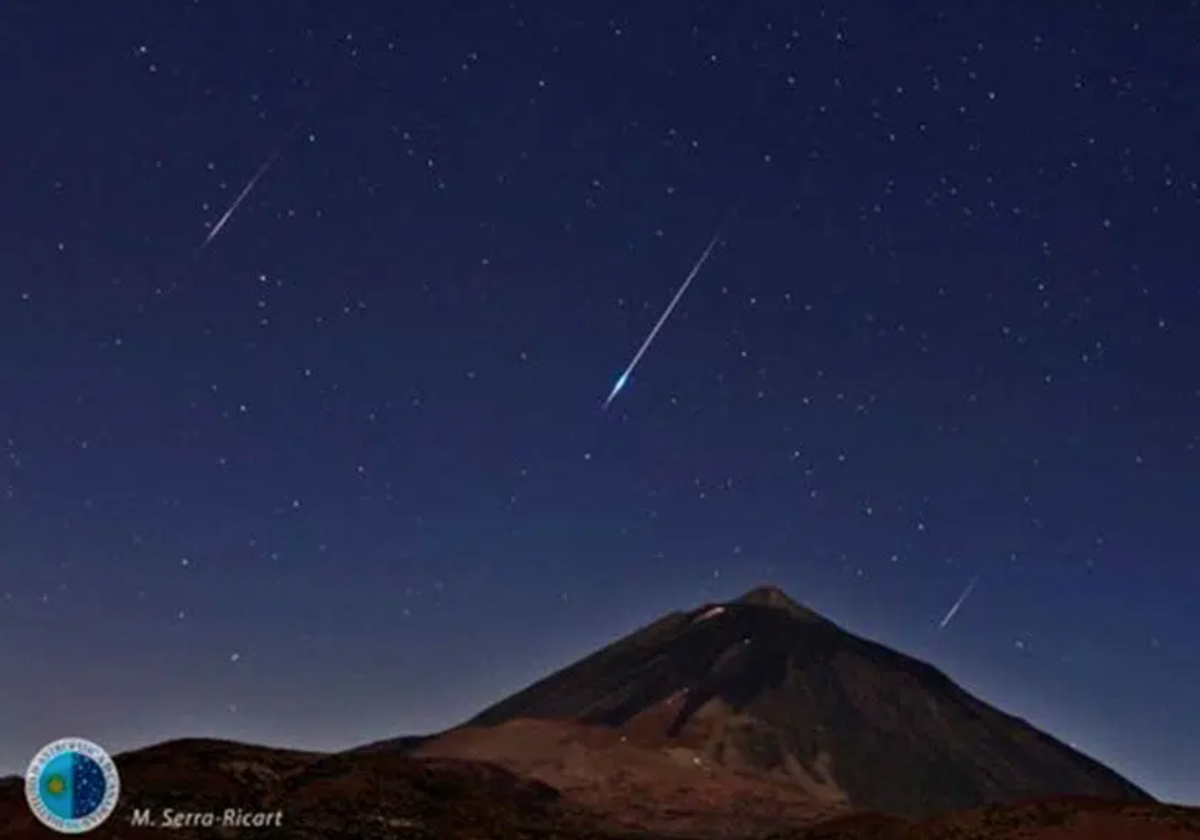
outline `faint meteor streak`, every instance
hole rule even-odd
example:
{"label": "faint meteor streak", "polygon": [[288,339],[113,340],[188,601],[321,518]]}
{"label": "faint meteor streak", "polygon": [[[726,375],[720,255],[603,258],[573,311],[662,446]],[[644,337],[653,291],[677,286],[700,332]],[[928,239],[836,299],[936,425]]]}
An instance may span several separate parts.
{"label": "faint meteor streak", "polygon": [[629,364],[618,378],[602,407],[605,411],[620,392],[628,383],[630,376],[685,293],[708,259],[735,214],[731,213],[714,235],[637,351]]}
{"label": "faint meteor streak", "polygon": [[204,240],[196,250],[195,255],[199,256],[220,233],[230,219],[267,171],[276,162],[287,142],[302,122],[297,120],[285,136],[246,184],[239,194],[224,213],[213,226]]}
{"label": "faint meteor streak", "polygon": [[977,573],[970,581],[963,591],[947,612],[939,624],[939,630],[945,629],[959,611],[969,597],[979,581],[980,575]]}
{"label": "faint meteor streak", "polygon": [[218,235],[240,205],[254,188],[257,183],[279,156],[280,150],[278,147],[267,159],[245,186],[237,197],[213,226],[205,239],[197,249],[197,254],[203,251]]}

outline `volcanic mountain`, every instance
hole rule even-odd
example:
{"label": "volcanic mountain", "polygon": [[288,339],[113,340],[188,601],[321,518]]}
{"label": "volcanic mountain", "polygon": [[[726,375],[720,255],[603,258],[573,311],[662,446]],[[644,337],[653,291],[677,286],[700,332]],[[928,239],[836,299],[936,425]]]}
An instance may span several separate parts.
{"label": "volcanic mountain", "polygon": [[[122,794],[117,813],[94,833],[96,840],[160,836],[170,813],[223,813],[228,809],[281,812],[281,826],[262,835],[285,840],[700,840],[1018,840],[1178,840],[1200,836],[1200,809],[1162,805],[1112,772],[1026,724],[975,699],[929,665],[856,637],[769,587],[759,588],[734,601],[673,613],[491,707],[463,725],[433,736],[395,738],[331,755],[192,738],[116,755]],[[48,836],[25,803],[23,781],[0,779],[0,840],[34,840]],[[178,840],[231,836],[233,830],[198,825],[170,830]],[[140,813],[159,824],[142,827]]]}
{"label": "volcanic mountain", "polygon": [[647,779],[664,774],[665,762],[690,773],[677,789],[734,778],[773,790],[775,799],[800,798],[830,814],[864,809],[918,819],[945,811],[1054,796],[1090,796],[1149,803],[1152,797],[1112,771],[1020,719],[1004,713],[968,693],[930,665],[850,633],[794,601],[777,588],[764,585],[733,601],[668,615],[491,706],[462,726],[415,747],[415,754],[492,761],[569,791],[584,779],[594,787],[607,775],[635,773],[640,761]]}

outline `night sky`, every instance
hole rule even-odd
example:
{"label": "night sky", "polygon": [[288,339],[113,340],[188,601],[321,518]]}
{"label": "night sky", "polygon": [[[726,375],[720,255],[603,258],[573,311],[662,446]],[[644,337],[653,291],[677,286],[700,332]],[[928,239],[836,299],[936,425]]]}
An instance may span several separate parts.
{"label": "night sky", "polygon": [[[20,771],[45,741],[80,735],[114,750],[198,733],[323,749],[443,727],[662,613],[734,596],[767,579],[849,629],[933,662],[973,692],[1079,746],[1163,798],[1200,803],[1200,156],[1200,10],[1195,2],[754,2],[57,2],[0,5],[0,219],[0,771]],[[603,402],[712,238],[732,214],[709,258],[607,411]],[[938,626],[972,580],[976,586],[943,629]]]}

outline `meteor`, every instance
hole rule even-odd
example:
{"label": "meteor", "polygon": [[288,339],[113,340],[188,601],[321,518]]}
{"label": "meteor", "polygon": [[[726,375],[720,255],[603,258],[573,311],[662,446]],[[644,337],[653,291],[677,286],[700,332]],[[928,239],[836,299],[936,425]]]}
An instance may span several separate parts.
{"label": "meteor", "polygon": [[279,157],[286,143],[299,127],[302,121],[298,119],[291,127],[283,139],[275,148],[247,183],[233,202],[213,226],[204,240],[195,251],[195,256],[199,256],[220,233],[241,204],[248,196],[260,180]]}
{"label": "meteor", "polygon": [[945,629],[953,619],[969,597],[979,581],[980,575],[977,573],[970,581],[967,586],[958,598],[949,609],[939,624],[939,630]]}
{"label": "meteor", "polygon": [[734,216],[735,209],[714,235],[637,351],[629,364],[618,378],[601,408],[605,411],[627,384],[632,373],[683,296],[710,256],[715,247]]}
{"label": "meteor", "polygon": [[214,225],[205,239],[197,249],[197,255],[205,249],[216,237],[265,173],[278,157],[280,151],[278,147],[267,159],[245,186],[237,197]]}

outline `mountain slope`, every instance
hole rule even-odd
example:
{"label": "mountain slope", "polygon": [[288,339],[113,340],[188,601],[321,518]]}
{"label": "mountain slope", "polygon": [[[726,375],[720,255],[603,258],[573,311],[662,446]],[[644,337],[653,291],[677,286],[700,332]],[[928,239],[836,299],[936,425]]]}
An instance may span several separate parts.
{"label": "mountain slope", "polygon": [[663,837],[748,838],[778,830],[781,826],[809,826],[846,813],[849,807],[841,798],[816,795],[783,777],[741,772],[707,763],[699,752],[683,747],[657,748],[608,728],[566,721],[514,719],[489,728],[461,727],[420,745],[411,756],[499,764],[519,776],[559,789],[565,800],[603,818],[610,825]]}
{"label": "mountain slope", "polygon": [[1086,795],[1151,802],[1149,795],[1104,766],[1027,724],[973,697],[932,666],[849,633],[771,587],[760,587],[731,602],[669,615],[484,710],[465,725],[475,730],[525,718],[571,721],[612,729],[645,748],[688,749],[717,767],[785,779],[823,801],[914,817],[1007,801],[1065,795]]}

